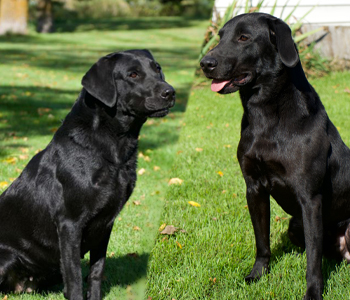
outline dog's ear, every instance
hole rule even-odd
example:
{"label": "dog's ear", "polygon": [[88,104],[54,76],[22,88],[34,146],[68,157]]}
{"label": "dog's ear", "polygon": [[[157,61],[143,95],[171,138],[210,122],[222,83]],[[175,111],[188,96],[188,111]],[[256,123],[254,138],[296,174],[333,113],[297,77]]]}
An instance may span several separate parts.
{"label": "dog's ear", "polygon": [[273,39],[276,39],[276,45],[281,59],[284,65],[291,68],[296,66],[299,61],[299,56],[294,42],[291,33],[290,27],[286,23],[281,20],[273,17],[268,19],[268,24],[269,22],[270,29],[274,35]]}
{"label": "dog's ear", "polygon": [[92,96],[96,98],[109,107],[113,107],[116,103],[118,95],[117,94],[114,76],[114,71],[115,65],[119,57],[119,54],[115,53],[103,57],[96,62],[89,70],[85,75],[82,80],[82,85]]}
{"label": "dog's ear", "polygon": [[145,55],[152,60],[155,60],[151,52],[147,49],[143,49],[140,51],[144,52]]}

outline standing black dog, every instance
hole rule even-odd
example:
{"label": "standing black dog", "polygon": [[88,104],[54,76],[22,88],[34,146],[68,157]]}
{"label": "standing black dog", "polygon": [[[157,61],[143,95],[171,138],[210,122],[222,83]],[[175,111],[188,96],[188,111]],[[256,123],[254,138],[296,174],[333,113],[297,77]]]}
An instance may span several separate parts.
{"label": "standing black dog", "polygon": [[166,81],[159,65],[147,50],[132,50],[118,53],[113,53],[101,58],[86,74],[82,80],[83,89],[75,104],[54,136],[47,148],[33,157],[20,176],[0,197],[0,289],[21,292],[44,287],[55,282],[63,277],[65,297],[71,300],[83,300],[80,258],[90,250],[90,272],[88,278],[87,300],[101,299],[101,283],[104,267],[107,247],[114,220],[131,194],[135,185],[138,137],[141,127],[148,117],[164,117],[175,103],[175,91]]}
{"label": "standing black dog", "polygon": [[271,253],[269,243],[270,217],[270,194],[284,210],[292,216],[289,227],[289,235],[293,243],[306,248],[307,260],[307,289],[304,299],[322,299],[323,283],[321,268],[323,254],[342,256],[349,261],[350,237],[350,150],[343,142],[335,127],[329,119],[317,94],[305,77],[288,25],[279,19],[267,14],[253,13],[238,16],[229,21],[220,31],[221,42],[202,59],[201,66],[206,76],[213,79],[212,90],[224,94],[235,92],[239,90],[244,112],[241,125],[241,138],[238,148],[238,158],[247,187],[246,195],[256,239],[257,254],[255,263],[251,272],[246,278],[248,282],[260,278],[268,268]]}

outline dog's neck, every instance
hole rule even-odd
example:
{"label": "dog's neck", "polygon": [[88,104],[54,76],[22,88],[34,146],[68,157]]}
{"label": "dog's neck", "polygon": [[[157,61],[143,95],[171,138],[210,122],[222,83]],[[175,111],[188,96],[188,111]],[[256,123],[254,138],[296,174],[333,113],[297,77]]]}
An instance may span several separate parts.
{"label": "dog's neck", "polygon": [[[104,149],[104,157],[117,165],[124,164],[131,159],[136,159],[137,155],[138,139],[141,128],[146,119],[138,118],[134,116],[124,114],[118,107],[108,107],[95,101],[89,97],[93,97],[83,90],[73,107],[71,111],[67,116],[62,125],[62,128],[69,128],[68,134],[72,141],[84,148],[91,149],[96,148],[96,145],[101,145],[97,148]],[[59,136],[61,130],[59,129],[57,133]]]}
{"label": "dog's neck", "polygon": [[280,71],[274,74],[266,74],[258,77],[250,86],[246,86],[240,89],[240,95],[244,111],[244,115],[242,125],[252,125],[265,131],[267,125],[273,126],[281,120],[293,120],[294,123],[306,118],[308,114],[312,114],[315,107],[315,101],[320,101],[312,96],[312,88],[307,79],[300,62],[293,68],[281,67]]}

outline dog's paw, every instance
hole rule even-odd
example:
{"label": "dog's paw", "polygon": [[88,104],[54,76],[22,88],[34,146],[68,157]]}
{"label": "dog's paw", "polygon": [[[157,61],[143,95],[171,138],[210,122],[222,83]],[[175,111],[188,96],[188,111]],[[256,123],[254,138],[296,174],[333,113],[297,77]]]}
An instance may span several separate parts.
{"label": "dog's paw", "polygon": [[248,283],[253,283],[251,282],[258,281],[264,274],[268,273],[268,266],[267,266],[260,264],[255,264],[252,270],[249,275],[245,277],[245,281]]}

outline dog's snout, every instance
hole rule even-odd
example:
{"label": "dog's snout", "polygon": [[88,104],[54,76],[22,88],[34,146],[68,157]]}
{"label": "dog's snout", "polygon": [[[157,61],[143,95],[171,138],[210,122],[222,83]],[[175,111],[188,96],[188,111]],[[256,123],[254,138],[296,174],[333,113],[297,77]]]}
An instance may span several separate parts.
{"label": "dog's snout", "polygon": [[206,56],[201,60],[200,65],[203,71],[206,72],[210,72],[214,70],[218,64],[218,62],[215,58],[210,56]]}
{"label": "dog's snout", "polygon": [[164,99],[169,101],[174,100],[175,96],[175,90],[171,88],[168,88],[162,91],[164,92],[161,93],[161,97]]}

